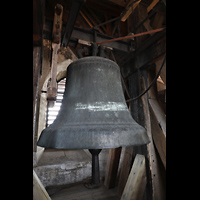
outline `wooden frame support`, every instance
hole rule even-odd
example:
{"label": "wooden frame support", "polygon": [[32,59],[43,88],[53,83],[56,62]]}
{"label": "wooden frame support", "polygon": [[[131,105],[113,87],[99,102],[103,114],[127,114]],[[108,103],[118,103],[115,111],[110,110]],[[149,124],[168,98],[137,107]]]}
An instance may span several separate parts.
{"label": "wooden frame support", "polygon": [[104,184],[107,188],[111,188],[115,187],[117,175],[119,163],[122,147],[118,147],[120,148],[113,148],[109,150],[108,162],[107,165],[105,179]]}
{"label": "wooden frame support", "polygon": [[[157,137],[158,138],[156,134],[160,134],[161,129],[163,122],[159,126],[158,121],[160,122],[160,117],[158,117],[158,113],[161,114],[159,109],[151,108],[154,107],[150,105],[149,100],[156,101],[156,94],[157,90],[155,90],[156,85],[153,85],[151,89],[145,94],[140,98],[134,101],[130,102],[131,113],[135,121],[146,128],[148,136],[151,142],[147,145],[136,147],[132,147],[132,149],[129,149],[129,157],[125,154],[123,159],[120,176],[117,194],[120,198],[123,193],[126,183],[127,185],[131,165],[134,155],[140,154],[145,156],[146,166],[145,164],[146,172],[146,183],[144,191],[144,196],[140,198],[144,200],[155,200],[159,199],[166,200],[165,176],[166,178],[165,169],[165,163],[163,162],[165,158],[165,154],[162,150],[164,142],[163,144],[159,146],[154,143],[160,144],[158,140],[156,141]],[[139,95],[143,91],[145,91],[152,81],[155,76],[155,69],[154,72],[150,70],[142,69],[131,75],[128,79],[130,94],[133,97]],[[136,68],[140,66],[139,61],[136,66]],[[163,140],[163,138],[158,137]],[[134,199],[139,199],[139,197]]]}
{"label": "wooden frame support", "polygon": [[33,200],[51,200],[51,199],[44,187],[37,175],[33,169]]}
{"label": "wooden frame support", "polygon": [[133,3],[133,0],[131,0],[128,4],[126,8],[127,10],[124,15],[121,19],[122,22],[125,22],[132,12],[138,5],[141,1],[141,0],[136,1],[138,2]]}
{"label": "wooden frame support", "polygon": [[[165,178],[165,171],[163,171],[163,167],[160,161],[160,159],[155,147],[154,142],[155,142],[153,138],[153,132],[154,130],[152,125],[153,121],[152,121],[149,103],[149,98],[151,98],[154,94],[155,90],[155,86],[149,90],[149,92],[141,97],[143,106],[144,114],[145,128],[147,129],[147,133],[149,138],[151,142],[147,145],[147,150],[146,155],[148,160],[147,181],[151,180],[151,184],[149,185],[149,189],[152,193],[152,198],[153,200],[160,199],[164,200],[166,199]],[[146,88],[148,87],[152,80],[151,75],[152,77],[152,73],[149,72],[151,71],[143,70],[143,77],[141,80],[141,85],[142,91],[147,89]]]}
{"label": "wooden frame support", "polygon": [[138,154],[136,156],[127,181],[121,198],[120,200],[142,200],[144,195],[145,187],[146,189],[146,171],[145,160],[145,156]]}
{"label": "wooden frame support", "polygon": [[119,180],[117,192],[117,196],[121,197],[122,194],[125,186],[126,184],[126,182],[130,172],[133,159],[133,147],[125,147],[124,155],[121,167],[121,170]]}

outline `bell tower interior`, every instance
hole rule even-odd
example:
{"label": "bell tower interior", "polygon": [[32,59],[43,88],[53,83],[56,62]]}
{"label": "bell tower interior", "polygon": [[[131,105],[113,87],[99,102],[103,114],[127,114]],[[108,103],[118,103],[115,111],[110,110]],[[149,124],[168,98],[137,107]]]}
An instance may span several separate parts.
{"label": "bell tower interior", "polygon": [[[33,190],[33,200],[40,200],[50,199],[54,200],[75,199],[127,200],[131,199],[144,200],[166,200],[166,194],[166,0],[104,0],[100,1],[94,0],[47,0],[33,0],[33,175],[34,179]],[[67,147],[63,149],[47,148],[37,145],[44,130],[51,126],[58,116],[64,97],[65,86],[68,82],[69,65],[88,57],[98,57],[110,60],[119,66],[119,75],[122,88],[121,94],[125,100],[125,104],[131,117],[137,124],[145,129],[149,142],[139,145],[118,146],[113,148],[90,149],[92,148],[71,149]],[[100,99],[99,102],[92,102],[87,105],[84,101],[76,105],[76,113],[83,113],[88,109],[88,113],[98,112],[102,109],[106,110],[104,121],[108,121],[111,114],[108,110],[112,110],[117,117],[124,108],[121,102],[113,101],[104,102]],[[111,76],[107,73],[100,81],[107,83],[107,87],[96,88],[95,95],[102,90],[103,95],[110,86],[109,81]],[[82,95],[82,99],[95,93],[88,85]],[[86,70],[80,72],[80,79],[90,72]],[[116,78],[112,83],[113,91],[119,82]],[[116,141],[124,139],[117,136]],[[106,129],[102,123],[101,128]],[[91,84],[96,84],[95,79]],[[62,121],[63,116],[58,120]],[[120,130],[127,130],[126,127]],[[94,168],[98,169],[93,173]],[[69,117],[74,118],[74,114]],[[133,176],[137,175],[138,179]],[[75,82],[71,85],[79,83]]]}

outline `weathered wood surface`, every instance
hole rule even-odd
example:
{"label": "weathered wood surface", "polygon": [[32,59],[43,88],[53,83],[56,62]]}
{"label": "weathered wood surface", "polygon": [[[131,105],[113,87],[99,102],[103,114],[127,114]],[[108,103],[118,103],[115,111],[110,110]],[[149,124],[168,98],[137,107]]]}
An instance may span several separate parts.
{"label": "weathered wood surface", "polygon": [[[148,93],[149,93],[149,98],[148,100],[150,111],[152,137],[157,150],[163,164],[166,170],[166,117],[164,112],[157,99],[156,90],[155,86],[151,88]],[[149,76],[149,82],[153,81],[152,80],[151,76]]]}
{"label": "weathered wood surface", "polygon": [[[128,10],[126,12],[122,18],[121,19],[122,22],[125,22],[128,17],[129,17],[133,10],[137,7],[141,0],[138,1],[134,3],[133,2],[133,0],[129,1],[129,2],[127,6],[128,7],[129,6]],[[132,3],[134,4],[131,6],[130,6]]]}
{"label": "weathered wood surface", "polygon": [[[147,94],[142,96],[143,107],[144,111],[145,125],[146,130],[147,128],[147,134],[151,142],[148,144],[147,145],[147,156],[149,163],[149,171],[150,169],[148,176],[150,176],[151,180],[152,188],[152,199],[155,200],[161,200],[159,199],[165,200],[166,198],[165,194],[166,191],[164,181],[162,176],[165,176],[164,172],[162,170],[162,166],[160,166],[160,163],[159,156],[156,151],[154,144],[153,138],[153,134],[150,111],[149,105],[147,97]],[[151,75],[148,71],[148,75],[147,78],[143,78],[141,83],[142,91],[145,90],[152,81]],[[148,94],[152,97],[153,95],[153,91],[156,89],[153,87],[149,90]]]}
{"label": "weathered wood surface", "polygon": [[42,41],[43,39],[43,30],[44,16],[45,0],[33,0],[33,46],[40,46],[41,48],[43,41]]}
{"label": "weathered wood surface", "polygon": [[117,175],[119,163],[121,152],[122,148],[120,147],[118,148],[113,148],[109,150],[108,160],[107,165],[105,178],[104,185],[108,188],[113,188],[115,186],[116,182]]}
{"label": "weathered wood surface", "polygon": [[153,0],[151,4],[147,7],[147,12],[149,13],[153,8],[159,1],[160,0]]}
{"label": "weathered wood surface", "polygon": [[33,200],[51,200],[51,199],[44,187],[38,177],[34,170],[33,171]]}
{"label": "weathered wood surface", "polygon": [[122,162],[120,175],[119,180],[117,194],[120,198],[122,194],[130,171],[133,158],[133,147],[126,147],[124,153],[123,161]]}
{"label": "weathered wood surface", "polygon": [[149,103],[152,110],[155,115],[156,118],[162,130],[166,137],[166,118],[164,112],[161,108],[157,100],[155,99],[149,99]]}
{"label": "weathered wood surface", "polygon": [[121,198],[120,200],[142,200],[144,195],[144,193],[146,186],[146,171],[145,160],[145,156],[138,154],[137,154],[134,161],[131,171],[129,176],[125,187]]}
{"label": "weathered wood surface", "polygon": [[39,102],[40,96],[38,90],[39,92],[39,86],[40,72],[42,64],[41,61],[41,57],[42,51],[41,47],[37,46],[33,48],[33,152],[36,152],[37,148],[36,144],[37,140],[38,125],[39,113]]}
{"label": "weathered wood surface", "polygon": [[162,162],[164,167],[165,167],[166,170],[166,136],[160,127],[158,122],[155,116],[155,115],[151,109],[150,110],[151,120],[152,134],[154,142],[155,145]]}
{"label": "weathered wood surface", "polygon": [[116,188],[111,189],[107,189],[102,183],[100,186],[100,187],[93,189],[87,189],[82,182],[78,184],[73,186],[69,186],[67,187],[62,186],[55,188],[51,188],[51,190],[47,189],[47,190],[49,193],[52,200],[119,200],[119,199],[116,195]]}
{"label": "weathered wood surface", "polygon": [[61,43],[61,38],[62,24],[63,8],[64,7],[60,4],[56,4],[54,11],[54,18],[53,25],[52,38],[52,42],[57,43],[57,44]]}
{"label": "weathered wood surface", "polygon": [[57,73],[58,52],[59,48],[60,50],[61,39],[62,21],[63,10],[63,6],[60,4],[56,4],[55,8],[54,9],[54,19],[53,24],[52,39],[53,37],[52,43],[52,47],[53,51],[52,52],[51,71],[51,79],[47,89],[47,99],[51,101],[53,100],[54,101],[56,100],[57,92],[57,83],[56,79]]}

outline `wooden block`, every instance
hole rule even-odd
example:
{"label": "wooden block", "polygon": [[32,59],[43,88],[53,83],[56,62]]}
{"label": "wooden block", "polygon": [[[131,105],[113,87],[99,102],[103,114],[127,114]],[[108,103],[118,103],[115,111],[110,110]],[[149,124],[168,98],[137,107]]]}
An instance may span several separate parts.
{"label": "wooden block", "polygon": [[137,154],[134,161],[131,171],[124,189],[122,196],[120,200],[140,200],[143,198],[146,185],[146,171],[145,160],[145,156],[138,154]]}
{"label": "wooden block", "polygon": [[123,148],[120,147],[118,148],[114,148],[109,150],[109,153],[106,172],[104,185],[108,188],[112,188],[115,187],[115,186],[117,175],[119,163],[121,153],[121,149]]}

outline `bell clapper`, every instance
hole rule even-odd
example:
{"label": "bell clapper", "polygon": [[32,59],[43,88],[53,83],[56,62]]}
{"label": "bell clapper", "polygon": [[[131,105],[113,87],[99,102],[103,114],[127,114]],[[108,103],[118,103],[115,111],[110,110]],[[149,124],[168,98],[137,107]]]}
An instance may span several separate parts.
{"label": "bell clapper", "polygon": [[99,160],[98,156],[102,149],[89,149],[89,151],[92,155],[92,178],[90,183],[86,183],[84,184],[86,188],[91,189],[96,188],[100,186],[100,180],[99,165]]}

